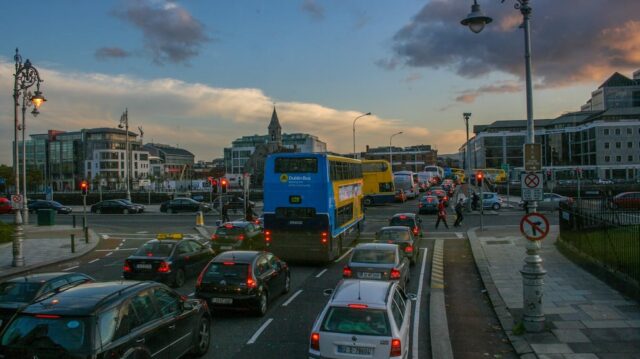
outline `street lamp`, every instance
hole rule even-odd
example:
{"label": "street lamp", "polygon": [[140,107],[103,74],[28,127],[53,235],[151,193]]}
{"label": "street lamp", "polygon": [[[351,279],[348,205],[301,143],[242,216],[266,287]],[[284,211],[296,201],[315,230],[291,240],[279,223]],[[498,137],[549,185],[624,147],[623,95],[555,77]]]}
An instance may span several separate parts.
{"label": "street lamp", "polygon": [[467,193],[467,208],[470,213],[471,210],[471,197],[470,188],[471,180],[470,182],[471,176],[470,163],[469,140],[469,119],[473,113],[464,112],[463,117],[465,122],[466,130],[465,158],[465,175],[467,179],[467,187],[466,185]]}
{"label": "street lamp", "polygon": [[120,121],[119,128],[125,128],[125,172],[126,194],[127,200],[131,202],[130,185],[130,161],[129,154],[130,156],[129,145],[129,134],[128,127],[129,129],[128,116],[128,109],[125,109],[125,112],[121,116]]}
{"label": "street lamp", "polygon": [[371,111],[367,113],[363,114],[356,117],[353,121],[353,154],[354,158],[357,158],[355,148],[356,148],[355,141],[355,125],[357,120],[362,117],[371,115]]}
{"label": "street lamp", "polygon": [[[542,308],[543,285],[543,278],[546,273],[542,266],[542,260],[539,254],[540,246],[539,241],[527,241],[525,263],[521,271],[523,279],[523,323],[526,330],[530,332],[539,332],[544,330],[545,318]],[[530,0],[515,0],[514,8],[521,12],[523,19],[522,27],[524,31],[526,96],[527,118],[527,144],[535,143],[533,116],[531,56],[530,31],[530,17],[532,9],[529,5]],[[492,19],[481,12],[476,0],[474,0],[470,14],[460,22],[463,26],[468,26],[475,33],[479,33]],[[536,201],[532,201],[531,210],[536,213],[537,205]],[[527,161],[523,153],[523,164]],[[500,0],[503,4],[505,0]]]}
{"label": "street lamp", "polygon": [[404,132],[400,131],[390,136],[389,147],[390,166],[392,171],[393,171],[393,167],[392,152],[392,138],[397,135],[399,135],[403,133]]}
{"label": "street lamp", "polygon": [[[15,64],[15,77],[13,94],[14,100],[14,163],[15,185],[15,193],[19,198],[20,194],[20,175],[18,151],[18,130],[22,130],[22,162],[23,178],[22,185],[23,195],[21,203],[22,203],[22,215],[19,209],[15,211],[14,222],[16,226],[13,241],[13,257],[12,266],[17,267],[26,265],[25,264],[22,248],[23,232],[22,223],[28,223],[28,211],[26,195],[26,170],[25,117],[26,107],[33,105],[34,109],[31,113],[35,116],[39,113],[38,109],[41,104],[46,101],[40,90],[40,83],[43,82],[36,68],[32,66],[31,62],[27,59],[24,64],[17,48],[14,56]],[[18,124],[18,108],[20,105],[19,99],[22,95],[22,124]],[[33,95],[28,89],[35,84],[36,90]]]}

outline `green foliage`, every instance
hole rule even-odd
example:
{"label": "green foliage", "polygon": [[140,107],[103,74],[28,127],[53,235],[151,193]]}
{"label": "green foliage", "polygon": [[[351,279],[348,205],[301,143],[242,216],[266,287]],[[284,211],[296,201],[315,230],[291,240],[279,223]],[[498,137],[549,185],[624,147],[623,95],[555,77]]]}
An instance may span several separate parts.
{"label": "green foliage", "polygon": [[0,222],[0,243],[4,243],[11,242],[13,238],[13,233],[14,229],[13,225]]}
{"label": "green foliage", "polygon": [[512,330],[513,334],[516,335],[522,335],[525,333],[525,329],[524,325],[522,321],[519,321],[519,322],[515,324]]}
{"label": "green foliage", "polygon": [[6,187],[10,187],[14,185],[14,179],[13,168],[9,166],[4,165],[0,165],[0,178],[4,178],[6,182]]}

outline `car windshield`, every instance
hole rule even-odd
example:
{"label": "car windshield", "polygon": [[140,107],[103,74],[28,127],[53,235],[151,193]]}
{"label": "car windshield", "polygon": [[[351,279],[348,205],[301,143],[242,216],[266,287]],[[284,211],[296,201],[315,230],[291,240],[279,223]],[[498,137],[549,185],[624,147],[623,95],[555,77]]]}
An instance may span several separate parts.
{"label": "car windshield", "polygon": [[406,230],[383,230],[378,233],[376,240],[384,242],[393,241],[409,241],[411,238],[409,232]]}
{"label": "car windshield", "polygon": [[203,282],[207,283],[214,282],[219,282],[223,280],[230,284],[237,284],[246,280],[248,272],[248,265],[244,263],[224,262],[213,262],[208,268],[203,278]]}
{"label": "car windshield", "polygon": [[5,282],[0,284],[0,302],[28,302],[32,300],[42,285],[42,283],[36,282]]}
{"label": "car windshield", "polygon": [[230,227],[222,226],[217,228],[216,233],[218,235],[223,235],[221,236],[230,235],[239,235],[244,233],[244,232],[243,228],[232,226],[234,227]]}
{"label": "car windshield", "polygon": [[383,249],[355,249],[350,262],[363,263],[391,264],[395,263],[395,254],[393,250]]}
{"label": "car windshield", "polygon": [[70,317],[61,317],[53,315],[40,316],[38,315],[20,315],[13,320],[4,332],[1,341],[1,345],[16,348],[29,348],[35,350],[39,349],[58,350],[62,353],[71,353],[84,351],[89,348],[90,339],[88,327],[89,321],[87,318]]}
{"label": "car windshield", "polygon": [[414,225],[414,221],[412,218],[408,217],[403,217],[397,216],[399,217],[393,217],[390,222],[391,227],[392,226],[402,226],[413,227]]}
{"label": "car windshield", "polygon": [[378,336],[390,336],[391,332],[389,322],[386,311],[382,310],[363,308],[335,307],[331,307],[327,312],[321,327],[322,331],[347,334],[367,335]]}
{"label": "car windshield", "polygon": [[149,242],[145,244],[136,251],[134,255],[137,256],[143,256],[166,257],[170,255],[172,250],[176,243],[171,242],[161,241],[157,241],[155,242]]}
{"label": "car windshield", "polygon": [[119,202],[129,205],[130,205],[134,204],[130,201],[126,199],[120,199],[122,200],[118,200]]}

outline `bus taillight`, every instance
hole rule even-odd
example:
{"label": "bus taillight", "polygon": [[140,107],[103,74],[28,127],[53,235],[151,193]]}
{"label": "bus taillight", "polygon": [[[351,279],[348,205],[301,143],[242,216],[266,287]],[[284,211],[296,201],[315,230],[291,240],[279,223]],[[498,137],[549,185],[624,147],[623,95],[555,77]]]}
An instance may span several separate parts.
{"label": "bus taillight", "polygon": [[326,232],[322,232],[321,235],[321,241],[324,245],[325,244],[328,242],[328,233]]}
{"label": "bus taillight", "polygon": [[271,231],[267,230],[264,231],[265,240],[266,242],[270,242],[271,240]]}

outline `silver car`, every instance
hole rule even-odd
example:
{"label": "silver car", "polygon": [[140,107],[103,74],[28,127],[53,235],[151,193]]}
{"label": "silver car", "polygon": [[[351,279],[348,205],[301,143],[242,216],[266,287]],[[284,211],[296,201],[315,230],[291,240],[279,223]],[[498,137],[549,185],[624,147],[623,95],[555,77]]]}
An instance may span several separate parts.
{"label": "silver car", "polygon": [[347,264],[343,269],[343,278],[365,279],[390,281],[397,281],[403,290],[409,280],[410,270],[410,262],[408,258],[402,254],[400,248],[397,244],[379,243],[363,243],[356,246],[353,250]]}
{"label": "silver car", "polygon": [[409,346],[409,334],[411,322],[411,302],[397,283],[378,281],[346,279],[341,281],[333,292],[331,298],[316,320],[311,331],[308,357],[313,359],[324,358],[333,358],[337,359],[354,358],[386,359],[391,358],[408,358]]}

